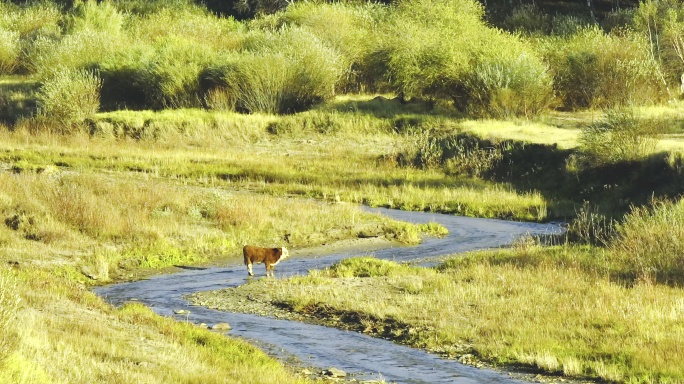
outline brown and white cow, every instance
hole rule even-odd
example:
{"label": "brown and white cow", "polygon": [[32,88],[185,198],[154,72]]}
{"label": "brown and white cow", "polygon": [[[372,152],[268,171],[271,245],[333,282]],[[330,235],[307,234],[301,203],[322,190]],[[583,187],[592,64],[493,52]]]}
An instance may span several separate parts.
{"label": "brown and white cow", "polygon": [[243,248],[244,262],[248,269],[249,276],[253,276],[252,263],[264,263],[266,267],[266,276],[274,276],[274,266],[289,256],[289,252],[285,247],[279,248],[265,248],[254,246],[245,245]]}

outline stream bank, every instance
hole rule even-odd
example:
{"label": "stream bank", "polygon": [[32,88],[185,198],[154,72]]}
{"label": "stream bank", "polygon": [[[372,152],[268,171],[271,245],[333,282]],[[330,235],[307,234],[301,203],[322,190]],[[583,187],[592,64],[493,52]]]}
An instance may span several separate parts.
{"label": "stream bank", "polygon": [[[324,368],[336,367],[349,373],[359,380],[374,380],[381,377],[390,382],[407,383],[521,383],[508,374],[486,369],[480,369],[432,354],[354,332],[288,320],[249,314],[225,312],[191,305],[184,297],[196,292],[215,290],[243,285],[248,277],[244,266],[237,264],[228,267],[190,268],[176,274],[155,276],[147,280],[95,288],[95,292],[116,306],[131,300],[141,301],[159,314],[197,323],[214,324],[227,321],[233,328],[228,334],[249,340],[276,357],[286,361],[297,360],[304,366]],[[435,259],[447,255],[479,249],[506,246],[524,234],[547,235],[561,232],[558,225],[515,222],[383,209],[372,210],[397,219],[418,223],[439,222],[450,230],[449,235],[443,238],[429,238],[419,245],[389,247],[381,243],[364,251],[378,258],[429,265],[435,263]],[[314,255],[308,251],[292,251],[292,256],[276,267],[276,276],[283,277],[306,274],[308,270],[328,267],[343,259],[360,255],[356,250],[327,254],[322,250]],[[180,310],[189,311],[181,315],[175,315]],[[257,267],[256,271],[258,276],[264,272]]]}

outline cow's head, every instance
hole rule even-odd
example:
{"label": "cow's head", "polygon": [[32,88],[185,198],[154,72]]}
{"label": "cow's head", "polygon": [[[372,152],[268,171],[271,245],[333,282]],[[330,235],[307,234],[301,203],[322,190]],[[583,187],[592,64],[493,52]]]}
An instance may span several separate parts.
{"label": "cow's head", "polygon": [[288,252],[287,248],[283,247],[280,249],[282,249],[281,260],[287,258],[289,256],[289,252]]}

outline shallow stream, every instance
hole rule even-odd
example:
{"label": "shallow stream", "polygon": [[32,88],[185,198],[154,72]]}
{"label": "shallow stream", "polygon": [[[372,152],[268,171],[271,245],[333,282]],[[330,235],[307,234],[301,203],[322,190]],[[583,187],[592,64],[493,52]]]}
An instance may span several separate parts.
{"label": "shallow stream", "polygon": [[[227,321],[231,326],[230,335],[246,339],[275,357],[285,360],[296,359],[303,365],[323,369],[334,367],[344,370],[358,380],[384,379],[389,382],[404,383],[521,383],[505,373],[463,365],[453,360],[446,360],[432,354],[361,334],[327,327],[252,315],[222,312],[192,305],[182,297],[195,292],[239,286],[248,280],[245,265],[237,264],[233,266],[205,268],[188,268],[181,272],[153,277],[145,280],[95,288],[96,293],[116,306],[133,299],[142,302],[159,314],[197,323],[214,324]],[[424,265],[434,264],[437,257],[479,249],[505,246],[524,234],[549,235],[561,232],[560,225],[513,222],[500,220],[469,218],[449,215],[381,209],[368,209],[397,219],[416,223],[439,222],[450,230],[446,238],[428,238],[418,246],[396,246],[370,250],[329,254],[305,252],[291,252],[291,257],[276,266],[276,277],[306,274],[308,270],[328,267],[343,258],[371,254],[378,258],[400,261],[414,261]],[[257,276],[264,273],[263,265],[254,265]],[[186,315],[174,315],[175,311],[186,309],[191,312]]]}

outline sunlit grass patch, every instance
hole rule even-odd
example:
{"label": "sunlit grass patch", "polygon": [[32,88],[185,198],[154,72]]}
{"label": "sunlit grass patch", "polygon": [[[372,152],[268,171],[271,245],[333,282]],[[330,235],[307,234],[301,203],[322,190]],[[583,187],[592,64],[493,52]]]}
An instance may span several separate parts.
{"label": "sunlit grass patch", "polygon": [[472,132],[484,138],[501,139],[509,139],[549,145],[557,144],[560,148],[575,148],[578,144],[577,140],[580,130],[576,128],[561,128],[547,123],[522,120],[518,121],[488,120],[467,120],[461,123],[465,131]]}

